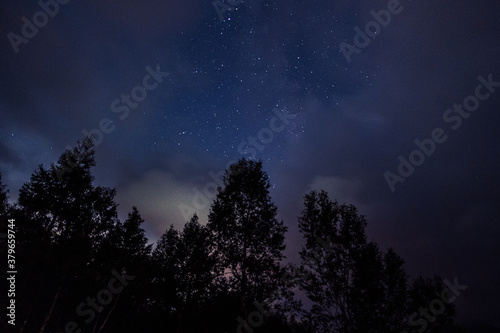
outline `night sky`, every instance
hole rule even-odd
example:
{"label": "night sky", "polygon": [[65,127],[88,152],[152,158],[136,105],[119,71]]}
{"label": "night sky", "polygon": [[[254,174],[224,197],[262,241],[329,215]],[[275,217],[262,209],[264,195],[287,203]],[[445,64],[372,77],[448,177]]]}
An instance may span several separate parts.
{"label": "night sky", "polygon": [[[496,325],[500,307],[500,179],[499,175],[500,91],[500,2],[495,0],[389,1],[269,1],[265,0],[225,1],[228,11],[208,0],[92,1],[60,0],[59,8],[46,8],[51,15],[37,14],[42,9],[36,1],[3,0],[0,8],[0,171],[14,203],[19,189],[40,163],[47,167],[68,147],[85,138],[82,132],[101,127],[96,143],[96,184],[116,188],[121,218],[136,205],[144,218],[148,238],[153,242],[173,223],[179,230],[195,210],[205,223],[213,196],[215,180],[229,164],[243,157],[261,159],[272,183],[271,195],[280,216],[288,227],[286,255],[296,262],[301,241],[296,220],[303,207],[303,195],[314,189],[325,189],[332,199],[353,204],[368,218],[368,237],[384,247],[393,247],[406,261],[405,268],[412,277],[437,275],[469,286],[456,300],[459,322],[475,321]],[[380,24],[370,23],[381,10]],[[37,32],[29,27],[35,19],[38,24]]]}

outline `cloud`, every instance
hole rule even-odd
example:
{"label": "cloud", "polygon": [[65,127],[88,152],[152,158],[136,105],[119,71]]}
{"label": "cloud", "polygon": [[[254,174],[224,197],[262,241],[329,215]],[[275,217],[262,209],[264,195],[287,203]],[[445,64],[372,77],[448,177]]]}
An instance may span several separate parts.
{"label": "cloud", "polygon": [[[179,205],[185,203],[191,203],[193,199],[193,187],[188,184],[177,179],[170,173],[162,170],[154,169],[146,172],[136,179],[118,188],[117,201],[120,205],[120,210],[124,210],[122,214],[131,211],[132,206],[137,206],[142,216],[146,222],[145,229],[147,229],[149,241],[158,239],[172,223],[178,230],[182,229],[186,220],[179,209]],[[205,209],[197,212],[202,222],[208,214],[208,205]]]}

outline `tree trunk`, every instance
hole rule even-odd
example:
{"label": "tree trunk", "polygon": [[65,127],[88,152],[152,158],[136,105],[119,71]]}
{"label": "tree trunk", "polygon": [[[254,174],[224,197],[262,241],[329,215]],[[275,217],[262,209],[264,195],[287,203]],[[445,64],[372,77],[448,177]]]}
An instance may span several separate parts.
{"label": "tree trunk", "polygon": [[55,295],[50,309],[49,312],[44,320],[44,321],[41,328],[40,329],[39,333],[44,333],[45,328],[49,321],[52,315],[52,313],[54,309],[60,294],[61,289],[61,285],[60,285]]}
{"label": "tree trunk", "polygon": [[92,329],[92,333],[95,333],[100,319],[101,315],[102,312],[98,312],[97,316],[94,320],[94,324]]}
{"label": "tree trunk", "polygon": [[118,301],[120,297],[121,293],[119,294],[118,294],[117,298],[113,306],[107,315],[103,323],[99,329],[99,332],[101,332],[108,320],[111,314],[115,308]]}

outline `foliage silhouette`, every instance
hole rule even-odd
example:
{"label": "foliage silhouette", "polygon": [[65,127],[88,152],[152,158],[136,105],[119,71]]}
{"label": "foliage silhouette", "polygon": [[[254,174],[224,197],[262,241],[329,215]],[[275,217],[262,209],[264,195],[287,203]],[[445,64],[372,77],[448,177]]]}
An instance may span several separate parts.
{"label": "foliage silhouette", "polygon": [[[96,164],[93,139],[87,138],[73,149],[67,150],[48,168],[39,166],[20,190],[17,203],[12,206],[8,204],[8,191],[0,178],[0,222],[4,231],[9,217],[16,220],[16,260],[23,273],[17,276],[16,302],[19,332],[150,332],[154,331],[191,332],[287,332],[291,333],[328,332],[419,332],[424,323],[413,315],[431,303],[442,292],[444,285],[440,278],[426,279],[420,277],[411,283],[403,267],[404,261],[391,249],[381,250],[375,242],[368,242],[365,232],[367,223],[354,206],[331,201],[327,193],[313,191],[304,196],[304,209],[297,222],[305,243],[300,253],[301,262],[299,266],[284,262],[286,225],[277,219],[277,209],[269,194],[269,180],[260,162],[241,159],[226,171],[223,182],[211,207],[206,226],[201,224],[196,213],[179,232],[171,225],[154,245],[149,243],[143,228],[145,222],[138,209],[134,206],[123,223],[118,217],[114,189],[95,185],[92,169]],[[90,299],[109,286],[113,271],[135,277],[106,304],[89,305]],[[454,304],[446,304],[442,314],[424,324],[428,332],[460,332],[453,322],[456,312]],[[297,285],[304,291],[311,309],[302,307],[294,290]],[[1,247],[0,254],[5,255],[5,247]],[[5,331],[12,328],[3,323]],[[74,331],[66,328],[76,324]],[[2,297],[0,305],[7,306]]]}

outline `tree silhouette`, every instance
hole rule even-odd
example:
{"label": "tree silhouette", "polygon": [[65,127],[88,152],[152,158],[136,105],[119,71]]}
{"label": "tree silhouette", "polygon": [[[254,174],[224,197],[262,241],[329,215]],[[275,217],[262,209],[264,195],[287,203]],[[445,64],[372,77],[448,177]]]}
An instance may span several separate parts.
{"label": "tree silhouette", "polygon": [[386,332],[395,332],[399,333],[406,327],[405,322],[407,316],[409,299],[408,296],[408,276],[403,267],[405,261],[390,247],[383,255],[384,270],[382,278],[382,282],[384,287],[384,301],[381,310],[385,325]]}
{"label": "tree silhouette", "polygon": [[360,255],[355,264],[353,287],[351,293],[353,312],[353,331],[358,332],[383,332],[400,333],[405,327],[404,322],[407,315],[408,294],[407,293],[407,276],[403,268],[403,260],[390,248],[384,254],[379,248],[377,244],[373,242],[369,242],[362,250]]}
{"label": "tree silhouette", "polygon": [[217,196],[212,206],[209,215],[208,227],[214,242],[218,273],[223,274],[230,294],[234,295],[241,303],[240,307],[245,327],[248,331],[247,317],[254,301],[263,302],[271,295],[282,288],[283,283],[280,278],[283,272],[280,262],[285,257],[281,252],[285,249],[284,240],[284,235],[287,229],[282,222],[276,219],[277,207],[272,203],[268,190],[270,186],[267,175],[262,169],[262,162],[257,162],[241,159],[227,170],[224,177],[224,188],[219,188]]}
{"label": "tree silhouette", "polygon": [[[108,267],[114,267],[125,271],[132,276],[134,276],[134,280],[126,289],[119,293],[113,301],[100,315],[100,321],[95,327],[95,332],[100,332],[103,328],[114,324],[113,330],[140,330],[147,317],[149,298],[148,292],[150,287],[149,283],[153,275],[150,257],[152,245],[149,245],[142,224],[145,222],[141,216],[138,209],[134,205],[126,220],[122,223],[118,222],[106,238],[107,248],[100,251],[102,262],[109,262]],[[108,250],[117,255],[112,261],[109,261],[110,254]],[[109,320],[115,318],[126,318],[130,320],[127,320]]]}
{"label": "tree silhouette", "polygon": [[432,278],[427,278],[419,277],[414,280],[410,288],[408,297],[410,304],[408,310],[409,316],[406,322],[406,330],[409,333],[426,332],[460,332],[454,323],[454,317],[456,314],[456,308],[454,304],[442,301],[443,296],[455,298],[452,291],[448,290],[440,277],[435,276]]}
{"label": "tree silhouette", "polygon": [[121,227],[122,241],[122,250],[125,257],[125,263],[133,263],[145,261],[151,252],[152,245],[147,245],[148,241],[145,235],[145,231],[141,226],[144,222],[137,208],[138,207],[133,207],[131,213],[129,213],[127,218]]}
{"label": "tree silhouette", "polygon": [[212,256],[210,256],[211,247],[207,228],[199,223],[196,213],[190,221],[186,223],[180,235],[180,239],[177,250],[180,263],[178,281],[180,287],[179,293],[181,300],[182,309],[179,330],[185,329],[185,331],[198,331],[202,329],[203,315],[206,306],[210,304],[210,301],[216,291],[213,284],[214,280],[213,272],[214,266],[214,261]]}
{"label": "tree silhouette", "polygon": [[66,174],[62,177],[57,173],[59,168],[56,164],[52,164],[50,169],[46,170],[40,165],[31,177],[30,182],[24,184],[21,188],[18,201],[21,208],[30,218],[35,220],[45,228],[50,235],[52,241],[56,243],[65,242],[87,242],[88,246],[97,247],[109,230],[112,225],[116,223],[116,204],[113,199],[117,191],[113,189],[92,185],[94,178],[90,169],[95,166],[94,151],[94,144],[90,138],[86,138],[83,142],[79,142],[74,149],[65,151],[58,160],[58,164],[63,164],[70,160],[78,159],[79,163],[74,166],[71,173]]}
{"label": "tree silhouette", "polygon": [[179,259],[177,256],[177,250],[179,241],[179,233],[172,224],[169,229],[163,234],[157,242],[152,254],[152,260],[154,272],[154,276],[151,284],[152,288],[151,292],[152,300],[152,311],[156,317],[156,323],[161,326],[173,330],[177,327],[173,324],[178,322],[179,318],[179,310],[180,306],[177,291],[178,287],[177,283],[177,279],[179,275]]}
{"label": "tree silhouette", "polygon": [[[428,315],[422,308],[438,301],[443,289],[443,282],[440,278],[429,279],[417,278],[410,289],[408,285],[408,277],[403,268],[404,261],[390,248],[383,252],[375,242],[367,242],[365,234],[366,221],[364,217],[359,215],[354,206],[331,201],[325,191],[318,192],[312,191],[304,197],[305,208],[299,219],[299,228],[307,242],[300,253],[302,261],[302,268],[306,273],[300,281],[301,286],[313,304],[311,310],[305,314],[315,332],[388,332],[392,333],[411,332],[458,332],[453,324],[454,308],[451,304],[444,304],[439,316],[429,316],[427,320],[418,317],[418,313]],[[320,238],[326,236],[327,242]],[[323,243],[318,247],[317,242]]]}
{"label": "tree silhouette", "polygon": [[[356,208],[351,205],[340,205],[336,202],[330,201],[326,192],[319,192],[313,191],[304,197],[305,208],[299,219],[299,228],[305,239],[306,243],[301,252],[302,268],[307,273],[305,278],[300,281],[301,287],[313,303],[309,316],[317,332],[353,332],[354,326],[354,306],[351,293],[354,286],[354,275],[356,267],[356,262],[366,244],[366,237],[364,231],[366,224],[365,219],[357,214]],[[328,237],[323,246],[318,247],[318,241],[324,237]]]}
{"label": "tree silhouette", "polygon": [[[16,220],[16,265],[23,268],[16,281],[16,302],[20,331],[33,332],[136,332],[170,331],[179,333],[210,332],[264,333],[277,332],[293,333],[332,332],[352,333],[379,332],[389,333],[460,332],[452,322],[456,312],[452,300],[464,286],[451,287],[449,282],[436,277],[432,279],[417,278],[411,285],[403,268],[404,261],[393,249],[381,250],[376,242],[368,242],[365,233],[367,223],[354,206],[330,200],[327,193],[312,191],[304,196],[304,208],[297,223],[306,243],[300,252],[301,266],[283,263],[286,226],[276,218],[277,210],[269,195],[269,180],[260,162],[241,159],[227,170],[211,208],[206,226],[201,224],[196,214],[178,231],[171,225],[151,249],[143,227],[145,222],[135,205],[123,223],[118,219],[114,189],[95,185],[92,169],[95,165],[93,140],[86,138],[73,149],[67,150],[48,169],[40,165],[21,188],[17,204],[8,205],[8,191],[0,178],[0,223],[5,226],[9,217]],[[92,297],[103,296],[112,276],[126,274],[134,279],[105,304],[91,306]],[[293,291],[298,284],[312,303],[312,309],[300,311]],[[0,305],[7,305],[2,297]]]}
{"label": "tree silhouette", "polygon": [[155,308],[158,313],[162,313],[170,319],[169,328],[178,332],[196,332],[208,325],[205,321],[209,320],[205,314],[209,307],[213,307],[213,302],[216,292],[214,282],[214,261],[210,254],[211,247],[207,228],[199,223],[196,213],[184,226],[182,232],[178,232],[172,226],[165,232],[157,243],[152,255],[156,273],[154,281],[155,290],[157,291]]}
{"label": "tree silhouette", "polygon": [[[31,257],[28,244],[24,244],[27,252],[23,258],[29,260],[37,258],[48,265],[42,270],[48,275],[38,274],[38,277],[48,282],[40,300],[51,298],[45,304],[45,314],[40,318],[45,318],[41,325],[41,332],[51,327],[50,323],[55,316],[70,318],[74,316],[74,310],[67,306],[63,309],[61,304],[73,304],[74,299],[84,299],[93,289],[109,279],[110,267],[104,267],[102,262],[96,260],[102,245],[106,238],[117,223],[116,203],[114,202],[115,190],[93,185],[94,178],[90,169],[95,166],[93,141],[87,138],[73,149],[65,151],[57,162],[62,163],[76,156],[78,160],[71,172],[63,175],[58,174],[58,166],[54,164],[47,170],[41,164],[32,175],[29,182],[25,183],[20,190],[18,202],[20,211],[25,221],[23,231],[27,239],[41,238],[39,253]],[[41,280],[28,282],[36,286]],[[36,267],[33,262],[26,265]]]}

